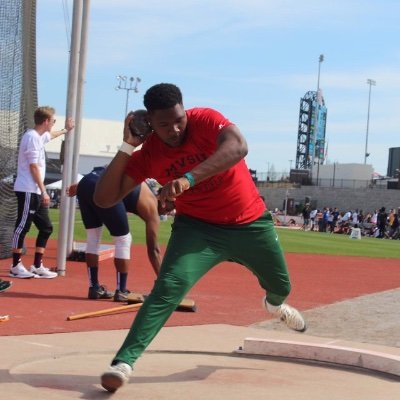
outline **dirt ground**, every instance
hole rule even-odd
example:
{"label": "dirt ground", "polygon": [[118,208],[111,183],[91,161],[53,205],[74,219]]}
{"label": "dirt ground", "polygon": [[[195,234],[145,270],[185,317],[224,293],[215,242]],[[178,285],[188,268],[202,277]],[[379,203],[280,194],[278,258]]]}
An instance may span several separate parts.
{"label": "dirt ground", "polygon": [[[400,313],[398,307],[400,303],[400,288],[388,291],[367,295],[304,311],[303,314],[307,321],[308,327],[306,333],[312,336],[327,337],[331,338],[396,347],[400,347]],[[287,329],[283,324],[275,320],[268,320],[251,326],[278,331]]]}

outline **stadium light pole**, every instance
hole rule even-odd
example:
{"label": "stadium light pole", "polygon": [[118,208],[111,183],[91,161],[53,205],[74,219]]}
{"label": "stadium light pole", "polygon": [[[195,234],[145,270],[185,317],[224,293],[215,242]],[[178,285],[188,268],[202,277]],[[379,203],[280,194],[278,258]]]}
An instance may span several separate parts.
{"label": "stadium light pole", "polygon": [[287,205],[289,193],[289,191],[290,190],[286,189],[285,198],[284,216],[284,221],[283,225],[286,226],[286,222],[288,209]]}
{"label": "stadium light pole", "polygon": [[125,90],[126,92],[125,112],[125,116],[128,114],[129,96],[130,91],[134,91],[132,92],[138,93],[138,85],[141,81],[142,80],[138,77],[129,77],[122,75],[118,75],[116,78],[118,82],[118,86],[114,89],[119,90]]}
{"label": "stadium light pole", "polygon": [[[314,119],[314,128],[313,137],[312,141],[313,141],[312,151],[311,164],[311,179],[313,175],[314,166],[315,162],[316,138],[318,131],[318,123],[319,99],[320,83],[320,79],[321,65],[324,60],[324,56],[322,53],[319,57],[318,72],[317,86],[316,97],[316,103]],[[319,157],[318,159],[318,164],[319,162]]]}
{"label": "stadium light pole", "polygon": [[367,119],[366,134],[365,145],[364,160],[364,164],[368,163],[367,162],[367,159],[370,154],[368,152],[368,144],[369,126],[370,112],[371,92],[371,88],[372,86],[376,86],[376,81],[371,79],[367,79],[367,83],[369,86],[368,106]]}

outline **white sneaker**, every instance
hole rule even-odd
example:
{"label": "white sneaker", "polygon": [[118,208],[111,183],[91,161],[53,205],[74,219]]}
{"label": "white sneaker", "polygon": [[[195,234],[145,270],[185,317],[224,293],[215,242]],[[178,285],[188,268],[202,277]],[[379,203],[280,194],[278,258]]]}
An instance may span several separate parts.
{"label": "white sneaker", "polygon": [[53,272],[49,270],[49,268],[44,267],[42,263],[41,266],[38,268],[36,268],[33,264],[30,268],[30,272],[34,275],[35,278],[39,278],[50,279],[55,278],[59,275],[55,272]]}
{"label": "white sneaker", "polygon": [[112,393],[113,393],[129,380],[129,378],[132,372],[132,367],[127,364],[119,361],[116,365],[111,365],[105,373],[101,377],[101,384],[103,388]]}
{"label": "white sneaker", "polygon": [[266,300],[266,296],[263,299],[263,306],[271,313],[275,316],[281,319],[281,321],[285,322],[288,327],[292,329],[300,332],[304,332],[307,328],[306,322],[300,313],[294,308],[286,304],[282,304],[278,306],[270,305]]}
{"label": "white sneaker", "polygon": [[33,273],[28,271],[20,261],[15,267],[11,266],[9,276],[17,278],[26,279],[35,277]]}

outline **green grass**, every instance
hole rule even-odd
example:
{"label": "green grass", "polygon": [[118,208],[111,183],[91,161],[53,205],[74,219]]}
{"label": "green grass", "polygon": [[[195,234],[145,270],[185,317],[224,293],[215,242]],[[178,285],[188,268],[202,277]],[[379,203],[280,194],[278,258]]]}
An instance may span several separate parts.
{"label": "green grass", "polygon": [[[348,235],[343,235],[324,233],[278,228],[277,230],[281,244],[285,252],[294,253],[327,254],[336,255],[393,258],[400,259],[400,240],[385,240],[363,237],[362,240],[351,240]],[[129,215],[129,222],[130,228],[133,238],[133,243],[140,244],[145,244],[145,224],[140,218],[134,215]],[[86,236],[79,210],[76,209],[74,231],[74,240],[81,242],[86,241]],[[159,240],[160,244],[166,244],[170,235],[172,219],[170,218],[166,221],[160,223]],[[59,210],[55,209],[50,209],[50,217],[54,225],[54,231],[51,238],[57,239],[59,227]],[[103,242],[112,242],[112,239],[107,230],[103,229]],[[30,237],[36,237],[37,231],[35,227],[32,227],[28,235]]]}
{"label": "green grass", "polygon": [[[137,215],[128,214],[128,219],[130,230],[135,244],[145,244],[145,224]],[[86,232],[81,219],[81,215],[79,209],[77,209],[75,214],[74,233],[74,240],[79,242],[86,241]],[[170,235],[172,219],[170,217],[168,220],[160,223],[159,236],[159,240],[160,244],[166,244]],[[57,239],[59,228],[59,209],[50,209],[50,218],[53,224],[54,229],[50,239]],[[112,238],[107,229],[105,227],[103,231],[102,242],[112,242]],[[36,237],[37,233],[36,227],[32,225],[31,229],[27,236],[30,237]]]}
{"label": "green grass", "polygon": [[392,240],[364,237],[360,240],[351,239],[348,235],[335,234],[296,230],[278,228],[277,230],[280,241],[285,252],[298,253],[325,254],[349,256],[381,257],[384,258],[400,258],[400,240]]}

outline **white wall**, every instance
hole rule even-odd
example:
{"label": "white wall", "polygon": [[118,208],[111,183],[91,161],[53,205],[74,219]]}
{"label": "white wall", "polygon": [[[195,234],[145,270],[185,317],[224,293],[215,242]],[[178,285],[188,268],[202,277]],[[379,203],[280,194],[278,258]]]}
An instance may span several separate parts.
{"label": "white wall", "polygon": [[[82,121],[78,167],[78,172],[82,174],[89,173],[94,167],[109,164],[122,143],[123,133],[123,122],[104,120],[84,119]],[[59,159],[63,137],[62,136],[49,142],[46,146],[46,151],[49,158],[54,159]],[[57,124],[54,129],[61,129],[65,120],[64,116],[56,116]]]}
{"label": "white wall", "polygon": [[335,163],[336,164],[320,165],[319,168],[319,174],[317,166],[313,171],[313,178],[316,179],[318,174],[318,179],[333,179],[333,177],[336,179],[361,180],[372,180],[373,169],[372,165],[366,164],[349,163],[345,164]]}

